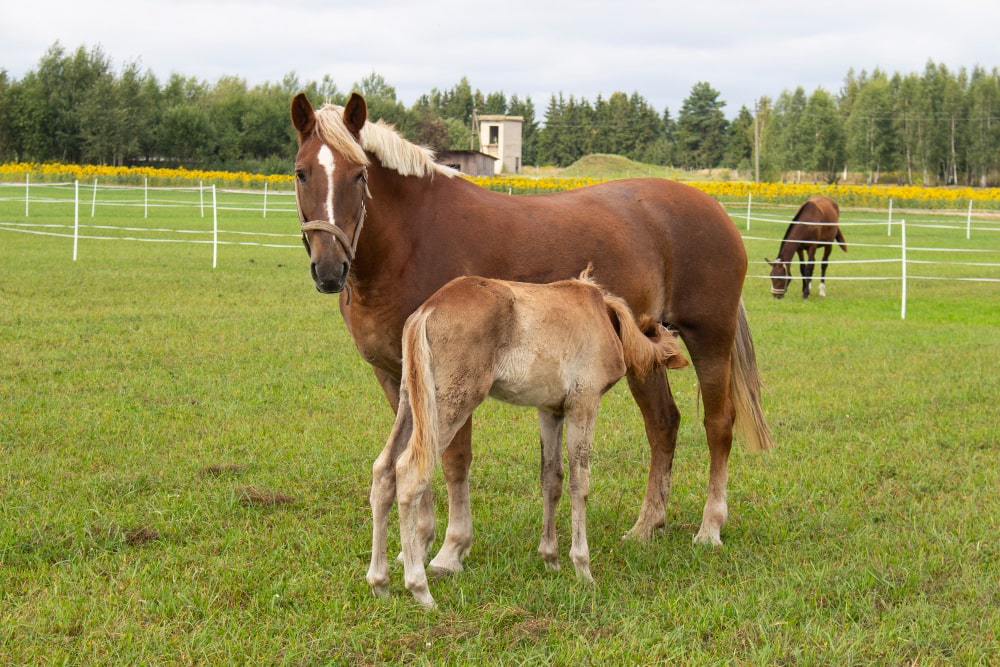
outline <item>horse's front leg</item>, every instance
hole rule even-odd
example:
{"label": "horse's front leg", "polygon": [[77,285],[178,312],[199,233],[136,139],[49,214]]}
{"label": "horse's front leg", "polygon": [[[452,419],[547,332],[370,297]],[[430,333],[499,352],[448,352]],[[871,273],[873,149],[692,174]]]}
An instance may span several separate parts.
{"label": "horse's front leg", "polygon": [[555,527],[555,511],[562,493],[564,475],[561,444],[564,418],[540,409],[538,413],[541,445],[541,489],[543,500],[543,521],[542,532],[538,550],[549,570],[559,571],[558,554],[558,545]]}
{"label": "horse's front leg", "polygon": [[828,265],[828,259],[831,253],[832,248],[832,244],[830,245],[825,245],[821,265],[821,277],[819,285],[819,293],[821,297],[826,297],[825,282],[825,277]]}
{"label": "horse's front leg", "polygon": [[388,515],[396,495],[396,461],[407,445],[412,433],[412,414],[409,408],[409,402],[404,390],[400,407],[392,431],[384,448],[373,465],[373,478],[370,495],[373,523],[372,548],[370,565],[366,578],[373,592],[380,597],[388,595],[389,577],[387,559],[387,525]]}
{"label": "horse's front leg", "polygon": [[461,572],[463,568],[462,562],[470,550],[473,533],[468,477],[472,459],[471,437],[472,427],[471,415],[457,432],[442,454],[442,465],[448,491],[449,511],[448,523],[444,541],[439,551],[429,565],[435,575],[441,576]]}
{"label": "horse's front leg", "polygon": [[631,374],[627,375],[629,388],[642,414],[651,454],[646,493],[637,521],[625,536],[629,538],[648,539],[656,528],[664,525],[671,486],[671,471],[680,419],[680,413],[674,401],[665,372],[657,371],[649,374],[645,380],[638,380]]}
{"label": "horse's front leg", "polygon": [[570,557],[575,567],[576,573],[579,578],[592,583],[593,579],[590,570],[590,557],[586,527],[586,505],[589,492],[589,458],[598,404],[596,400],[592,405],[581,406],[575,409],[567,416],[567,455],[569,463],[569,480],[571,499],[571,510],[572,538]]}
{"label": "horse's front leg", "polygon": [[810,296],[810,288],[811,278],[813,274],[815,246],[809,246],[807,258],[803,256],[803,250],[799,249],[800,272],[803,280],[803,298],[806,299]]}

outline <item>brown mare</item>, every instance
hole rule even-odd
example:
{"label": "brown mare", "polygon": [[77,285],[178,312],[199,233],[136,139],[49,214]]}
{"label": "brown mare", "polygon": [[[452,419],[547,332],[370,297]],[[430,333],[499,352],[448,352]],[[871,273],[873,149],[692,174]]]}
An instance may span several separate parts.
{"label": "brown mare", "polygon": [[561,441],[565,423],[572,513],[572,542],[570,556],[579,578],[592,583],[585,519],[589,480],[589,454],[601,396],[628,371],[641,380],[658,367],[680,368],[687,364],[672,333],[648,318],[637,324],[627,304],[582,278],[541,285],[467,277],[455,278],[435,293],[407,319],[402,336],[402,375],[399,406],[391,435],[374,465],[370,500],[373,514],[373,546],[367,579],[376,595],[387,595],[389,578],[386,552],[387,518],[394,499],[398,498],[405,585],[425,606],[434,606],[422,560],[433,538],[433,507],[421,501],[429,487],[435,462],[487,395],[511,404],[537,406],[542,446],[543,531],[538,550],[550,569],[559,570],[554,515],[562,490],[563,471]]}
{"label": "brown mare", "polygon": [[[402,362],[402,332],[405,321],[431,294],[456,276],[470,275],[543,284],[574,277],[592,263],[595,280],[628,303],[633,312],[672,326],[683,338],[699,379],[710,458],[708,494],[696,542],[720,545],[720,531],[727,517],[727,470],[735,423],[751,450],[765,449],[772,443],[760,401],[760,386],[753,346],[740,294],[748,262],[743,243],[734,224],[716,200],[694,188],[663,179],[637,179],[609,182],[555,194],[512,196],[480,188],[433,161],[431,152],[406,141],[387,124],[367,121],[367,107],[361,95],[353,94],[345,107],[328,105],[316,112],[302,93],[291,103],[291,118],[299,139],[295,168],[298,207],[315,286],[322,293],[340,293],[340,310],[362,356],[370,363],[394,411],[398,408]],[[643,416],[652,454],[644,503],[629,535],[646,539],[665,522],[671,471],[680,416],[664,372],[641,379],[629,374],[628,384]],[[444,540],[430,567],[443,572],[458,572],[473,539],[468,492],[472,421],[467,420],[441,458],[449,495],[449,521]]]}
{"label": "brown mare", "polygon": [[[829,256],[836,241],[845,253],[847,249],[844,237],[837,224],[839,220],[839,205],[832,199],[825,196],[815,196],[810,198],[799,208],[787,230],[782,241],[775,261],[765,260],[771,267],[770,275],[772,283],[771,292],[775,298],[783,298],[791,281],[791,261],[794,254],[798,255],[803,283],[803,298],[808,298],[810,294],[810,284],[814,269],[815,254],[818,246],[823,246],[823,254],[821,262],[820,296],[826,297],[825,280]],[[809,258],[806,262],[804,253]]]}

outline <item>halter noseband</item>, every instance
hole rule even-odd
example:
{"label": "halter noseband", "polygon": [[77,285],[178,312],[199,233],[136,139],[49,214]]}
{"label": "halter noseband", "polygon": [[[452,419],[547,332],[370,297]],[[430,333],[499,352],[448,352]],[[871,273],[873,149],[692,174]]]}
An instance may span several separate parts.
{"label": "halter noseband", "polygon": [[[782,266],[785,272],[782,276],[771,276],[772,280],[771,293],[776,296],[783,295],[787,292],[788,283],[791,281],[791,273],[789,263],[783,262],[779,259],[776,259],[775,264]],[[774,287],[773,282],[775,278],[786,281],[784,287],[779,289]]]}

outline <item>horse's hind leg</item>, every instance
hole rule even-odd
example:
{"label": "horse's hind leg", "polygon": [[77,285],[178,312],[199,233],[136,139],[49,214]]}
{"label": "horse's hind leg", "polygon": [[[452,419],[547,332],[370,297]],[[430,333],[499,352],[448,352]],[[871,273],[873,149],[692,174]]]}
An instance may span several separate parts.
{"label": "horse's hind leg", "polygon": [[370,565],[366,578],[373,592],[380,597],[387,595],[389,580],[387,557],[387,521],[389,512],[396,495],[396,461],[406,446],[412,433],[412,418],[407,397],[404,393],[391,434],[384,448],[373,465],[373,478],[370,496],[370,504],[372,509],[373,525],[372,549]]}
{"label": "horse's hind leg", "polygon": [[590,570],[590,558],[586,527],[586,504],[589,491],[589,458],[597,412],[599,398],[591,404],[574,408],[567,418],[567,456],[569,463],[569,480],[572,508],[572,539],[570,555],[578,577],[589,582],[594,582]]}
{"label": "horse's hind leg", "polygon": [[422,473],[418,471],[418,467],[412,459],[410,449],[406,449],[396,465],[396,481],[404,571],[405,586],[421,604],[430,608],[436,605],[429,590],[426,572],[423,565],[424,546],[418,531],[419,516],[423,496],[429,492],[432,467]]}
{"label": "horse's hind leg", "polygon": [[538,412],[541,446],[541,488],[543,500],[543,522],[542,533],[538,550],[549,570],[559,571],[558,554],[558,545],[555,527],[555,511],[562,492],[564,475],[562,457],[562,445],[563,418],[541,409]]}
{"label": "horse's hind leg", "polygon": [[819,293],[821,297],[826,297],[825,282],[825,277],[828,265],[828,259],[831,253],[832,245],[825,245],[821,265],[821,277],[819,285]]}
{"label": "horse's hind leg", "polygon": [[674,401],[665,372],[656,371],[649,374],[645,380],[637,380],[631,373],[627,376],[629,388],[642,413],[651,453],[646,493],[638,518],[625,537],[648,539],[656,529],[664,524],[671,485],[671,470],[680,418],[680,413]]}
{"label": "horse's hind leg", "polygon": [[711,545],[721,545],[721,529],[728,517],[727,492],[728,463],[733,437],[734,413],[729,394],[730,372],[729,355],[718,351],[706,358],[707,351],[701,350],[698,346],[685,339],[697,372],[704,406],[704,425],[710,453],[710,467],[708,493],[699,530],[693,542]]}
{"label": "horse's hind leg", "polygon": [[473,536],[468,478],[472,457],[471,442],[472,420],[470,416],[457,432],[442,454],[442,466],[448,490],[449,517],[445,537],[440,549],[429,565],[433,575],[442,576],[463,571],[462,562],[470,550]]}

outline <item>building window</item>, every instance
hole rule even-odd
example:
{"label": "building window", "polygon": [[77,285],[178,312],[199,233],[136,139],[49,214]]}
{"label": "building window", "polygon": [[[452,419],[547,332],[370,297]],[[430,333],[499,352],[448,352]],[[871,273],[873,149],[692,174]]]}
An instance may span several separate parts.
{"label": "building window", "polygon": [[489,145],[497,145],[499,142],[499,125],[489,125]]}

